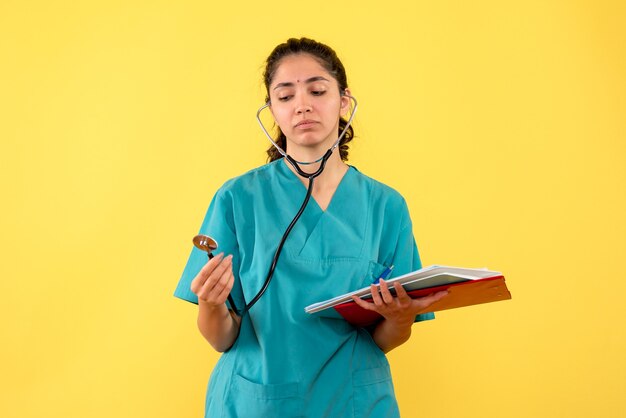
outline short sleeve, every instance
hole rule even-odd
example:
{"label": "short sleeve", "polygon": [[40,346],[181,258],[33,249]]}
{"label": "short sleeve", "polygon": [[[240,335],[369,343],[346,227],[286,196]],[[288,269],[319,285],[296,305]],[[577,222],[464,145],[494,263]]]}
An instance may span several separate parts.
{"label": "short sleeve", "polygon": [[[421,268],[422,266],[412,229],[412,224],[406,203],[404,204],[403,225],[399,233],[396,247],[394,251],[393,258],[390,264],[394,265],[393,273],[391,277],[397,277],[404,274],[412,272]],[[434,319],[434,313],[430,313],[420,314],[416,316],[415,322]]]}
{"label": "short sleeve", "polygon": [[[242,309],[244,305],[244,300],[239,277],[240,255],[237,241],[233,205],[233,199],[231,193],[221,188],[213,198],[198,233],[210,236],[217,242],[218,248],[214,251],[214,255],[221,253],[234,255],[232,260],[234,279],[234,284],[231,295],[238,309]],[[174,296],[195,304],[199,303],[197,297],[191,290],[191,282],[208,260],[207,253],[192,246],[191,252],[175,291]],[[229,302],[226,304],[232,309]]]}

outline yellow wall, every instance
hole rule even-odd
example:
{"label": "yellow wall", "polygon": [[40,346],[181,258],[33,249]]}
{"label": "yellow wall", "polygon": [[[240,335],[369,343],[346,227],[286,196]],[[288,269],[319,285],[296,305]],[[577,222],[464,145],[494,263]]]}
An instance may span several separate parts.
{"label": "yellow wall", "polygon": [[305,3],[289,1],[257,2],[250,6],[199,1],[3,1],[0,5],[0,220],[1,280],[0,417],[201,417],[207,378],[217,358],[195,329],[195,308],[171,296],[212,193],[227,179],[263,163],[266,143],[253,117],[263,98],[260,77],[263,60],[273,46],[291,36],[306,35],[331,44],[345,61],[352,89],[361,104],[351,162],[362,171],[399,189],[409,202],[424,263],[487,267],[504,271],[514,300],[441,313],[436,321],[415,326],[412,340],[389,355],[403,417],[626,417],[626,302],[626,190],[626,30],[624,1],[413,1]]}

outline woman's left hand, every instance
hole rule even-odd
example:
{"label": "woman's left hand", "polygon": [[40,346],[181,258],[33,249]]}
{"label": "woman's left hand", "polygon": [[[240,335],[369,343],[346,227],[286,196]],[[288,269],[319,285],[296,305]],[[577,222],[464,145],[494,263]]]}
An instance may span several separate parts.
{"label": "woman's left hand", "polygon": [[380,280],[380,286],[371,285],[371,290],[373,303],[365,301],[353,295],[352,298],[357,304],[364,309],[376,312],[384,317],[388,322],[392,322],[401,326],[410,326],[414,321],[417,314],[426,312],[426,308],[437,301],[445,297],[449,293],[446,291],[440,291],[421,298],[412,299],[398,282],[394,282],[394,287],[397,297],[392,295],[387,284],[384,280]]}

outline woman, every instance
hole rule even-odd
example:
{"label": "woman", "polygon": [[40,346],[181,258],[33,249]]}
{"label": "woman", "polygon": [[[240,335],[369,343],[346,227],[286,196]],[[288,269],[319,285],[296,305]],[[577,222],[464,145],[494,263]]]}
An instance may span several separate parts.
{"label": "woman", "polygon": [[[364,175],[345,163],[353,131],[349,126],[338,148],[327,160],[324,170],[315,180],[311,199],[286,241],[267,291],[249,311],[241,316],[237,314],[261,289],[278,243],[306,195],[308,182],[273,146],[268,151],[270,162],[224,184],[213,198],[200,231],[215,238],[222,253],[207,262],[206,254],[194,248],[175,293],[177,297],[199,304],[198,326],[202,334],[217,351],[224,352],[212,373],[206,399],[206,417],[395,417],[399,414],[385,353],[409,339],[412,322],[433,318],[432,314],[416,315],[445,294],[440,293],[421,299],[410,299],[400,285],[396,289],[398,297],[393,297],[383,279],[378,287],[372,285],[374,305],[355,299],[362,307],[379,312],[385,318],[371,329],[357,328],[340,319],[306,314],[304,309],[307,305],[370,285],[388,267],[393,265],[396,276],[418,269],[421,265],[412,232],[412,225],[404,199],[392,189]],[[268,58],[264,78],[270,110],[280,130],[276,142],[296,161],[315,161],[332,147],[347,124],[344,116],[350,111],[350,96],[344,68],[332,48],[309,39],[289,39],[275,48]],[[307,173],[319,169],[319,163],[301,166]],[[226,300],[230,294],[234,307]]]}

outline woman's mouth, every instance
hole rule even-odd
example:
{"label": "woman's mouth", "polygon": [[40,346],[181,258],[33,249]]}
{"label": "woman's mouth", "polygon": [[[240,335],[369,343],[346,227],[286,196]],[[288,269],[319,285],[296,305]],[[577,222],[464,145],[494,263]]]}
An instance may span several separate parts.
{"label": "woman's mouth", "polygon": [[313,120],[302,120],[295,125],[295,128],[303,129],[307,129],[313,127],[317,122]]}

